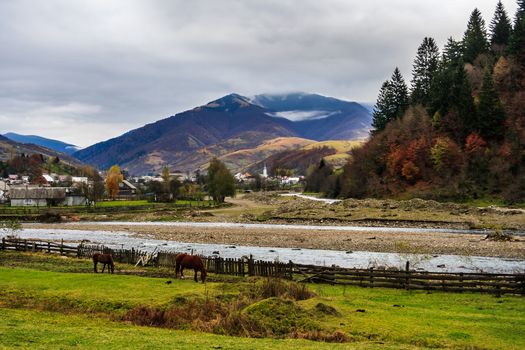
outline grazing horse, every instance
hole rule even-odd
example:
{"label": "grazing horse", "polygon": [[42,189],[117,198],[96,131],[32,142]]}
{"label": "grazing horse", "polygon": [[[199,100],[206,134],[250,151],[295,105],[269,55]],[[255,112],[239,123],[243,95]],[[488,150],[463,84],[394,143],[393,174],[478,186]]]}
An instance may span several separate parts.
{"label": "grazing horse", "polygon": [[197,275],[200,270],[201,274],[201,280],[204,284],[207,274],[207,273],[202,260],[199,256],[190,255],[186,254],[180,254],[176,256],[176,275],[180,270],[181,278],[183,278],[183,272],[184,268],[193,269],[195,274],[194,273],[194,278],[195,282],[199,282],[198,281]]}
{"label": "grazing horse", "polygon": [[186,256],[190,255],[185,253],[181,253],[176,255],[175,260],[176,277],[178,277],[179,273],[180,271],[181,273],[181,262],[185,256]]}
{"label": "grazing horse", "polygon": [[108,273],[114,274],[114,264],[113,259],[111,254],[106,254],[96,253],[93,255],[94,271],[96,273],[98,273],[97,269],[97,265],[99,262],[103,264],[102,274],[107,264],[108,266]]}

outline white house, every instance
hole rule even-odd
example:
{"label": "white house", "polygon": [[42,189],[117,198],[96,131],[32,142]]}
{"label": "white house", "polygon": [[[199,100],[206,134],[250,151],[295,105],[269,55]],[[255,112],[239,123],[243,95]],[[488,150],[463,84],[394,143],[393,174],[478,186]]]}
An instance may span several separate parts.
{"label": "white house", "polygon": [[0,180],[0,203],[3,203],[7,201],[7,194],[9,190],[9,185],[4,181]]}

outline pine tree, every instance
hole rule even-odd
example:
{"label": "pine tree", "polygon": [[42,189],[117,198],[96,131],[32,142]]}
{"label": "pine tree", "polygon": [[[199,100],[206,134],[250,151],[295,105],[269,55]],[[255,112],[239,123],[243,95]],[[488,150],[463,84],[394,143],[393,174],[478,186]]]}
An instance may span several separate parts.
{"label": "pine tree", "polygon": [[391,93],[390,81],[385,81],[382,85],[377,100],[376,104],[373,111],[373,122],[372,120],[373,133],[377,133],[383,130],[388,122],[392,114],[391,110],[390,110],[393,105],[393,97]]}
{"label": "pine tree", "polygon": [[390,121],[402,117],[408,106],[408,88],[397,66],[390,80],[383,83],[373,112],[373,129],[372,133],[377,133],[383,130]]}
{"label": "pine tree", "polygon": [[472,88],[463,64],[461,61],[454,73],[452,89],[449,96],[450,106],[456,110],[462,121],[463,132],[462,136],[465,137],[473,131],[477,129],[477,121],[474,103],[472,96]]}
{"label": "pine tree", "polygon": [[442,62],[443,66],[449,67],[453,66],[456,67],[463,55],[463,50],[462,43],[453,39],[454,38],[450,37],[444,47],[442,57]]}
{"label": "pine tree", "polygon": [[408,92],[408,88],[402,75],[401,74],[400,70],[396,67],[392,76],[391,81],[394,97],[394,101],[395,111],[394,118],[401,118],[408,107],[409,103]]}
{"label": "pine tree", "polygon": [[431,83],[429,102],[429,114],[433,115],[437,112],[444,116],[449,109],[450,99],[449,101],[450,94],[453,84],[454,73],[459,65],[463,65],[462,56],[462,44],[450,37],[444,47],[441,60],[439,64],[438,69]]}
{"label": "pine tree", "polygon": [[433,38],[425,37],[422,44],[420,45],[414,62],[413,71],[411,101],[414,104],[419,104],[428,105],[429,100],[431,85],[433,79],[438,69],[439,61],[439,50]]}
{"label": "pine tree", "polygon": [[465,62],[473,63],[476,58],[481,54],[488,52],[489,43],[488,45],[487,35],[485,27],[485,23],[479,10],[475,9],[472,13],[468,22],[467,29],[464,34],[463,43],[463,58]]}
{"label": "pine tree", "polygon": [[491,36],[490,40],[491,48],[494,52],[500,55],[503,51],[506,45],[508,44],[512,29],[512,26],[507,14],[501,1],[499,1],[496,7],[495,13],[493,18],[490,24],[490,32]]}
{"label": "pine tree", "polygon": [[505,117],[505,113],[497,93],[494,87],[492,76],[489,69],[486,68],[482,87],[479,96],[478,113],[477,114],[479,134],[486,140],[494,139],[502,136],[503,132],[503,125]]}
{"label": "pine tree", "polygon": [[525,54],[525,0],[518,0],[518,10],[517,10],[513,28],[512,33],[510,37],[508,49],[508,54],[515,56],[519,56]]}

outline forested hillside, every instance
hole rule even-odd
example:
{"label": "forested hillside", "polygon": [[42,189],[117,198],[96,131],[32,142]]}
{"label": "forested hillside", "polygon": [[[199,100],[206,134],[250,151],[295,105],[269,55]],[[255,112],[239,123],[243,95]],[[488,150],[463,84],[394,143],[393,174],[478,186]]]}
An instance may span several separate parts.
{"label": "forested hillside", "polygon": [[500,1],[487,30],[482,14],[476,8],[472,13],[462,40],[449,39],[441,52],[432,38],[425,38],[419,47],[414,61],[410,86],[405,81],[400,71],[396,68],[391,78],[382,85],[373,114],[373,131],[370,139],[363,147],[353,151],[351,160],[346,166],[334,194],[345,197],[410,197],[414,196],[441,199],[464,199],[485,197],[502,198],[509,202],[524,201],[525,194],[525,0],[519,0],[517,13],[511,21]]}

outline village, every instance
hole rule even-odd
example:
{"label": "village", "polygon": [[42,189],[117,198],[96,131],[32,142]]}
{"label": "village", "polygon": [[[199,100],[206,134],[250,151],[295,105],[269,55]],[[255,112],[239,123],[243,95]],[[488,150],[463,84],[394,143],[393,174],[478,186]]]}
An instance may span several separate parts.
{"label": "village", "polygon": [[[0,205],[8,205],[12,207],[47,207],[70,206],[87,206],[94,205],[96,200],[101,200],[109,197],[105,190],[100,198],[93,198],[90,194],[96,185],[94,180],[86,176],[75,176],[52,173],[48,174],[44,173],[36,179],[31,179],[29,175],[9,174],[7,178],[0,178]],[[128,176],[127,172],[123,171],[123,179],[118,184],[118,195],[112,199],[121,200],[140,200],[147,199],[151,201],[165,201],[164,188],[161,184],[167,181],[166,177],[161,174],[154,174],[139,176]],[[261,173],[253,175],[247,172],[239,172],[234,175],[235,185],[238,191],[247,192],[262,190],[268,190],[300,188],[305,180],[305,176],[269,176],[267,167],[265,164]],[[177,182],[180,187],[183,183],[187,187],[202,185],[204,181],[200,172],[196,171],[195,173],[169,172],[168,182]],[[100,179],[105,179],[105,172],[99,172]],[[172,200],[177,196],[169,195],[167,201]]]}

